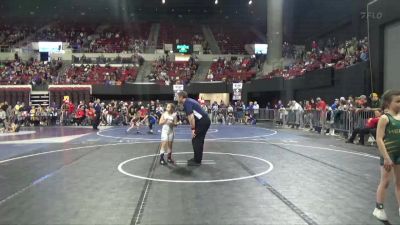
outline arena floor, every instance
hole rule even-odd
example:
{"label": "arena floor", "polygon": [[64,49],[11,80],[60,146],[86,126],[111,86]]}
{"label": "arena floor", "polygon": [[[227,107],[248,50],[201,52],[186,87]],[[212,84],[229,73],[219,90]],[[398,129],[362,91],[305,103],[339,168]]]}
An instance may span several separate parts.
{"label": "arena floor", "polygon": [[[178,127],[174,148],[177,165],[162,166],[158,164],[159,133],[153,135],[126,133],[125,128],[119,127],[103,129],[97,133],[88,128],[69,127],[41,128],[21,131],[18,135],[0,137],[0,224],[166,224],[266,224],[353,225],[382,224],[371,215],[375,204],[375,192],[379,177],[379,163],[376,148],[344,144],[342,140],[301,131],[269,127],[233,126],[212,126],[206,140],[203,165],[199,167],[189,167],[184,163],[193,155],[190,140],[190,128]],[[392,184],[387,197],[386,211],[392,224],[400,224],[400,219]]]}

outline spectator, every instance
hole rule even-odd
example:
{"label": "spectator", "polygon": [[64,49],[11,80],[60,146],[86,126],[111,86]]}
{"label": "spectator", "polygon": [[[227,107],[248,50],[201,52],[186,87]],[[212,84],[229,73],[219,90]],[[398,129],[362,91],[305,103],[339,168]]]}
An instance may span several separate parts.
{"label": "spectator", "polygon": [[247,111],[249,115],[254,115],[254,106],[252,101],[250,101],[248,107],[246,109],[246,113]]}
{"label": "spectator", "polygon": [[259,111],[260,107],[258,103],[257,102],[256,100],[253,105],[253,107],[255,118],[258,118],[259,114]]}
{"label": "spectator", "polygon": [[235,121],[234,113],[234,109],[232,105],[230,103],[227,109],[227,118],[226,120],[228,121],[226,121],[228,125],[232,125]]}
{"label": "spectator", "polygon": [[312,131],[314,127],[313,124],[313,111],[314,109],[310,101],[306,101],[305,104],[304,109],[305,113],[304,120],[304,126],[306,127],[308,126],[310,130],[311,131]]}
{"label": "spectator", "polygon": [[217,102],[215,100],[211,107],[211,115],[212,121],[213,123],[217,123],[217,117],[219,109],[219,106]]}
{"label": "spectator", "polygon": [[270,102],[268,102],[266,106],[266,110],[273,109]]}
{"label": "spectator", "polygon": [[381,108],[381,103],[379,97],[377,93],[372,93],[370,96],[371,103],[370,106],[371,108],[376,109]]}
{"label": "spectator", "polygon": [[365,128],[356,128],[353,132],[351,136],[346,142],[347,143],[353,143],[356,136],[359,135],[360,138],[359,143],[362,145],[364,145],[365,138],[363,137],[367,134],[372,134],[375,139],[376,135],[376,130],[378,122],[381,116],[381,114],[380,110],[376,110],[374,111],[375,117],[373,118],[369,118],[365,126]]}
{"label": "spectator", "polygon": [[302,106],[294,100],[291,103],[291,109],[295,114],[295,118],[294,125],[292,126],[296,126],[297,130],[303,123],[303,121],[302,116],[304,111],[303,110]]}
{"label": "spectator", "polygon": [[84,105],[79,105],[77,110],[76,112],[75,119],[75,123],[79,126],[80,126],[85,118],[85,112]]}
{"label": "spectator", "polygon": [[366,108],[367,104],[367,99],[366,95],[361,95],[356,102],[357,109],[358,108],[362,108],[362,109]]}
{"label": "spectator", "polygon": [[317,101],[316,110],[319,111],[320,116],[320,120],[321,130],[318,130],[318,133],[322,133],[326,128],[326,117],[327,105],[325,101],[324,101],[319,97],[318,96]]}
{"label": "spectator", "polygon": [[6,125],[6,118],[7,116],[5,111],[4,111],[2,106],[4,105],[0,105],[0,125],[2,125],[2,127],[0,127],[0,129],[1,129],[5,130],[7,126]]}
{"label": "spectator", "polygon": [[331,105],[331,110],[335,111],[336,110],[338,109],[339,105],[339,99],[335,99],[334,103]]}
{"label": "spectator", "polygon": [[284,107],[284,106],[281,100],[279,100],[277,104],[276,104],[274,108],[277,109],[285,108]]}
{"label": "spectator", "polygon": [[369,58],[367,50],[363,49],[362,51],[361,49],[360,59],[365,62],[369,60]]}
{"label": "spectator", "polygon": [[207,76],[207,80],[211,81],[212,82],[214,78],[214,77],[211,71],[210,70]]}
{"label": "spectator", "polygon": [[315,41],[312,42],[311,47],[311,51],[306,53],[305,56],[298,59],[291,64],[284,68],[274,70],[268,74],[263,77],[266,79],[270,79],[274,77],[282,77],[286,79],[292,79],[298,76],[301,76],[305,74],[305,72],[323,68],[332,67],[338,70],[343,69],[356,63],[368,60],[368,44],[367,40],[360,40],[357,44],[357,40],[353,38],[351,41],[348,41],[338,46],[337,47],[332,38],[331,43],[326,45],[325,47]]}

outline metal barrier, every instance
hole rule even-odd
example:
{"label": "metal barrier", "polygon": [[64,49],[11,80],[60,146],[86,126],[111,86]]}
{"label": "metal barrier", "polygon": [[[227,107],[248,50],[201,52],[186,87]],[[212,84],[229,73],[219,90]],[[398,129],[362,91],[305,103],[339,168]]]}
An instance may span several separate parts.
{"label": "metal barrier", "polygon": [[256,115],[256,119],[262,120],[273,121],[277,119],[276,117],[275,117],[277,113],[275,111],[277,110],[269,110],[263,109],[259,109],[259,112],[257,117]]}
{"label": "metal barrier", "polygon": [[321,132],[330,129],[344,133],[351,134],[355,128],[364,128],[368,119],[374,117],[374,110],[359,109],[350,111],[337,110],[331,111],[322,111],[318,110],[304,111],[299,111],[282,108],[283,109],[261,109],[257,118],[258,120],[271,121],[276,125],[289,126],[300,128],[310,128]]}

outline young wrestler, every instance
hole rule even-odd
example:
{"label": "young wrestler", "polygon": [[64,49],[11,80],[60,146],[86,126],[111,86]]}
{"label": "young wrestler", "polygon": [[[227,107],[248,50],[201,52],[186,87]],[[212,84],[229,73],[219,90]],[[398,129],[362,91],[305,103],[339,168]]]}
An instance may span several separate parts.
{"label": "young wrestler", "polygon": [[162,125],[161,139],[160,158],[160,162],[161,166],[166,164],[164,156],[166,147],[168,149],[167,152],[168,153],[167,160],[168,163],[174,163],[173,159],[172,158],[172,148],[174,137],[174,128],[177,124],[177,117],[175,111],[175,106],[171,103],[167,105],[166,110],[161,116],[159,124]]}
{"label": "young wrestler", "polygon": [[126,131],[127,134],[131,129],[136,128],[136,133],[139,134],[140,134],[139,128],[140,126],[141,121],[140,117],[140,113],[138,112],[137,112],[132,115],[132,118],[130,122],[131,125]]}
{"label": "young wrestler", "polygon": [[395,91],[389,91],[384,94],[383,99],[382,110],[386,113],[381,116],[378,123],[376,140],[381,157],[380,161],[381,169],[381,176],[379,185],[376,194],[376,207],[373,214],[376,218],[383,221],[387,221],[387,216],[384,209],[384,202],[387,188],[388,188],[390,179],[394,171],[396,196],[398,204],[400,205],[400,90]]}

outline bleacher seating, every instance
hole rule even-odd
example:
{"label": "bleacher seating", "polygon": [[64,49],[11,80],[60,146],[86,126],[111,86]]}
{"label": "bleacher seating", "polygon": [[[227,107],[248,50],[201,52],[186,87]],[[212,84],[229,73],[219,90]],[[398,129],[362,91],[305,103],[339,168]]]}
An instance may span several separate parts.
{"label": "bleacher seating", "polygon": [[25,62],[18,60],[13,60],[0,63],[0,84],[5,85],[16,85],[29,84],[36,85],[47,84],[51,84],[56,77],[58,72],[62,65],[62,61],[42,62],[33,60]]}
{"label": "bleacher seating", "polygon": [[117,25],[111,25],[107,28],[97,32],[98,26],[80,25],[73,25],[75,24],[67,25],[63,24],[63,25],[58,24],[54,25],[49,28],[37,33],[35,39],[37,41],[60,41],[69,43],[69,45],[73,50],[81,52],[117,53],[126,52],[143,52],[147,41],[151,25],[151,23],[132,23],[125,26]]}
{"label": "bleacher seating", "polygon": [[[235,82],[244,81],[248,81],[256,75],[256,72],[250,69],[254,66],[254,62],[252,59],[248,58],[241,59],[231,60],[221,58],[214,62],[211,66],[210,71],[213,75],[213,81],[231,81]],[[210,80],[212,79],[207,79]]]}
{"label": "bleacher seating", "polygon": [[135,24],[129,24],[128,27],[124,26],[116,25],[111,25],[109,29],[104,30],[101,34],[98,34],[98,38],[93,40],[90,45],[90,52],[110,52],[114,53],[129,52],[143,53],[144,49],[147,44],[147,40],[149,35],[151,24],[149,23],[139,23]]}
{"label": "bleacher seating", "polygon": [[22,25],[13,25],[1,24],[0,22],[0,46],[11,46],[22,40],[27,37],[34,32],[35,28],[34,26]]}
{"label": "bleacher seating", "polygon": [[216,26],[211,26],[214,36],[217,41],[220,48],[222,54],[244,54],[246,53],[245,49],[245,45],[248,44],[262,43],[266,43],[265,38],[261,38],[256,35],[248,26],[229,26],[225,25],[221,26],[215,25]]}
{"label": "bleacher seating", "polygon": [[201,44],[204,39],[203,37],[203,33],[200,25],[198,24],[193,25],[179,24],[165,23],[161,23],[160,26],[158,46],[159,50],[163,48],[163,44],[176,44],[177,40],[182,44]]}
{"label": "bleacher seating", "polygon": [[185,84],[189,83],[198,68],[198,65],[192,57],[187,62],[172,62],[163,57],[153,62],[153,66],[151,74],[147,76],[150,81],[154,81],[160,84],[176,83],[180,83]]}
{"label": "bleacher seating", "polygon": [[135,67],[114,67],[106,66],[108,67],[103,67],[96,65],[92,65],[90,66],[71,66],[67,71],[65,75],[60,79],[59,84],[117,84],[122,84],[128,81],[131,82],[135,81],[139,70]]}

